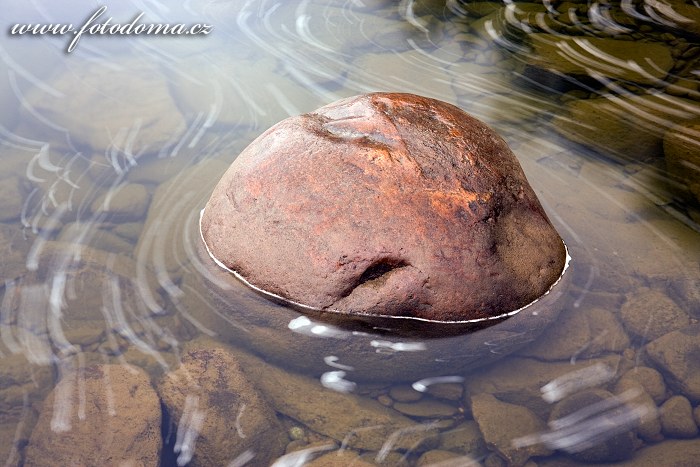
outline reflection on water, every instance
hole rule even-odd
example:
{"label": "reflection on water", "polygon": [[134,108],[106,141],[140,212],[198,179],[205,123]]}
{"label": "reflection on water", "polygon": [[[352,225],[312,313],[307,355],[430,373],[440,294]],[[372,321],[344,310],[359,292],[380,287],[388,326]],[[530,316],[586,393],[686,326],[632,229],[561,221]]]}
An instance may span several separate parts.
{"label": "reflection on water", "polygon": [[[700,132],[700,9],[693,1],[511,2],[341,0],[292,2],[191,0],[178,7],[154,1],[110,2],[107,10],[114,22],[128,22],[143,10],[145,23],[212,23],[214,32],[206,37],[84,36],[72,54],[66,54],[67,37],[3,35],[0,39],[0,194],[1,290],[0,319],[0,455],[7,465],[107,464],[117,458],[152,465],[490,465],[576,465],[590,461],[640,465],[691,465],[700,455],[700,367],[696,357],[700,349]],[[575,260],[560,315],[534,343],[527,326],[506,332],[494,327],[478,347],[446,339],[398,339],[324,326],[248,293],[211,269],[199,251],[198,215],[216,181],[242,148],[273,123],[347,96],[376,90],[413,92],[453,103],[488,123],[507,139]],[[82,23],[92,12],[83,2],[2,2],[4,32],[14,23]],[[456,364],[472,360],[491,361],[480,369],[453,371]]]}

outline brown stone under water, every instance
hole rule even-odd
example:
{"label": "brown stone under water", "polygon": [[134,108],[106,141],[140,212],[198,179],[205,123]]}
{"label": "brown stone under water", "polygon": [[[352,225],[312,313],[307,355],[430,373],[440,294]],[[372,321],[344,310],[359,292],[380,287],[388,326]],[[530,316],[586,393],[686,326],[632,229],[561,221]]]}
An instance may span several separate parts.
{"label": "brown stone under water", "polygon": [[553,228],[512,151],[491,128],[450,104],[416,95],[395,93],[374,93],[343,99],[310,113],[286,119],[263,133],[236,158],[219,182],[205,208],[201,223],[202,236],[212,256],[258,289],[314,309],[349,314],[414,317],[442,321],[464,321],[497,316],[521,308],[544,294],[563,272],[566,254],[562,240]]}

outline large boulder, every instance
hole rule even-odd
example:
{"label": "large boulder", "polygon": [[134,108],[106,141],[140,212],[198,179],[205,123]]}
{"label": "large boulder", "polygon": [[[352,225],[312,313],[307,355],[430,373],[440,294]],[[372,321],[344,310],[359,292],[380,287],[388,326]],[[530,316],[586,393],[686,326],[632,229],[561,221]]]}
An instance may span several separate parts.
{"label": "large boulder", "polygon": [[520,309],[545,294],[562,274],[566,259],[565,248],[506,143],[492,129],[448,103],[409,94],[375,93],[345,99],[300,116],[286,119],[265,132],[237,157],[214,190],[201,219],[201,233],[212,257],[254,287],[280,299],[314,310],[349,315],[415,318],[444,322],[489,319]]}

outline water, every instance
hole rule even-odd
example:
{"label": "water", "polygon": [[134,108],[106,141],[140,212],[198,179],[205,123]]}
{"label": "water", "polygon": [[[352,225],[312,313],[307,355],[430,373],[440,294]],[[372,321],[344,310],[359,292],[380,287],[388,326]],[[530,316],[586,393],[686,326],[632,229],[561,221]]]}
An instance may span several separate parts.
{"label": "water", "polygon": [[[12,24],[83,24],[99,7],[78,2],[3,2],[0,87],[0,229],[2,292],[0,311],[0,455],[7,465],[109,464],[109,455],[161,465],[304,465],[347,465],[354,461],[384,465],[524,465],[577,465],[588,460],[639,465],[695,465],[699,450],[698,319],[700,312],[700,227],[697,123],[675,126],[698,117],[698,6],[684,2],[530,3],[341,1],[186,2],[179,7],[154,1],[110,2],[101,20],[127,24],[143,11],[142,23],[212,24],[210,35],[176,37],[84,35],[69,54],[70,36],[9,35]],[[573,257],[570,279],[557,302],[560,315],[535,342],[529,319],[463,336],[427,339],[361,334],[322,324],[257,297],[209,266],[201,252],[197,226],[198,214],[224,169],[251,140],[275,122],[357,93],[381,90],[413,92],[453,103],[489,124],[508,141]],[[467,372],[474,360],[488,365]]]}

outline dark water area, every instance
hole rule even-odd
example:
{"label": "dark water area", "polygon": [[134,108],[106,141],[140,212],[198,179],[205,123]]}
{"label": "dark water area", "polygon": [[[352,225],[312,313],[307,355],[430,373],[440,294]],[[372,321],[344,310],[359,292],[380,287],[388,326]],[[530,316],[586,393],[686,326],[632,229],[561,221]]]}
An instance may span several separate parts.
{"label": "dark water area", "polygon": [[[438,466],[698,465],[700,446],[700,6],[692,1],[514,2],[339,0],[290,2],[193,0],[176,5],[150,0],[111,3],[91,24],[110,24],[89,34],[19,33],[21,25],[84,25],[102,6],[88,2],[37,2],[0,2],[0,400],[0,457],[6,465],[128,465],[329,466],[333,465]],[[492,126],[511,147],[573,259],[565,280],[541,307],[472,333],[425,338],[329,323],[259,296],[216,267],[203,249],[198,226],[200,212],[219,178],[244,147],[273,124],[345,97],[372,91],[410,92],[450,102]],[[121,34],[110,26],[182,23],[181,34]]]}

